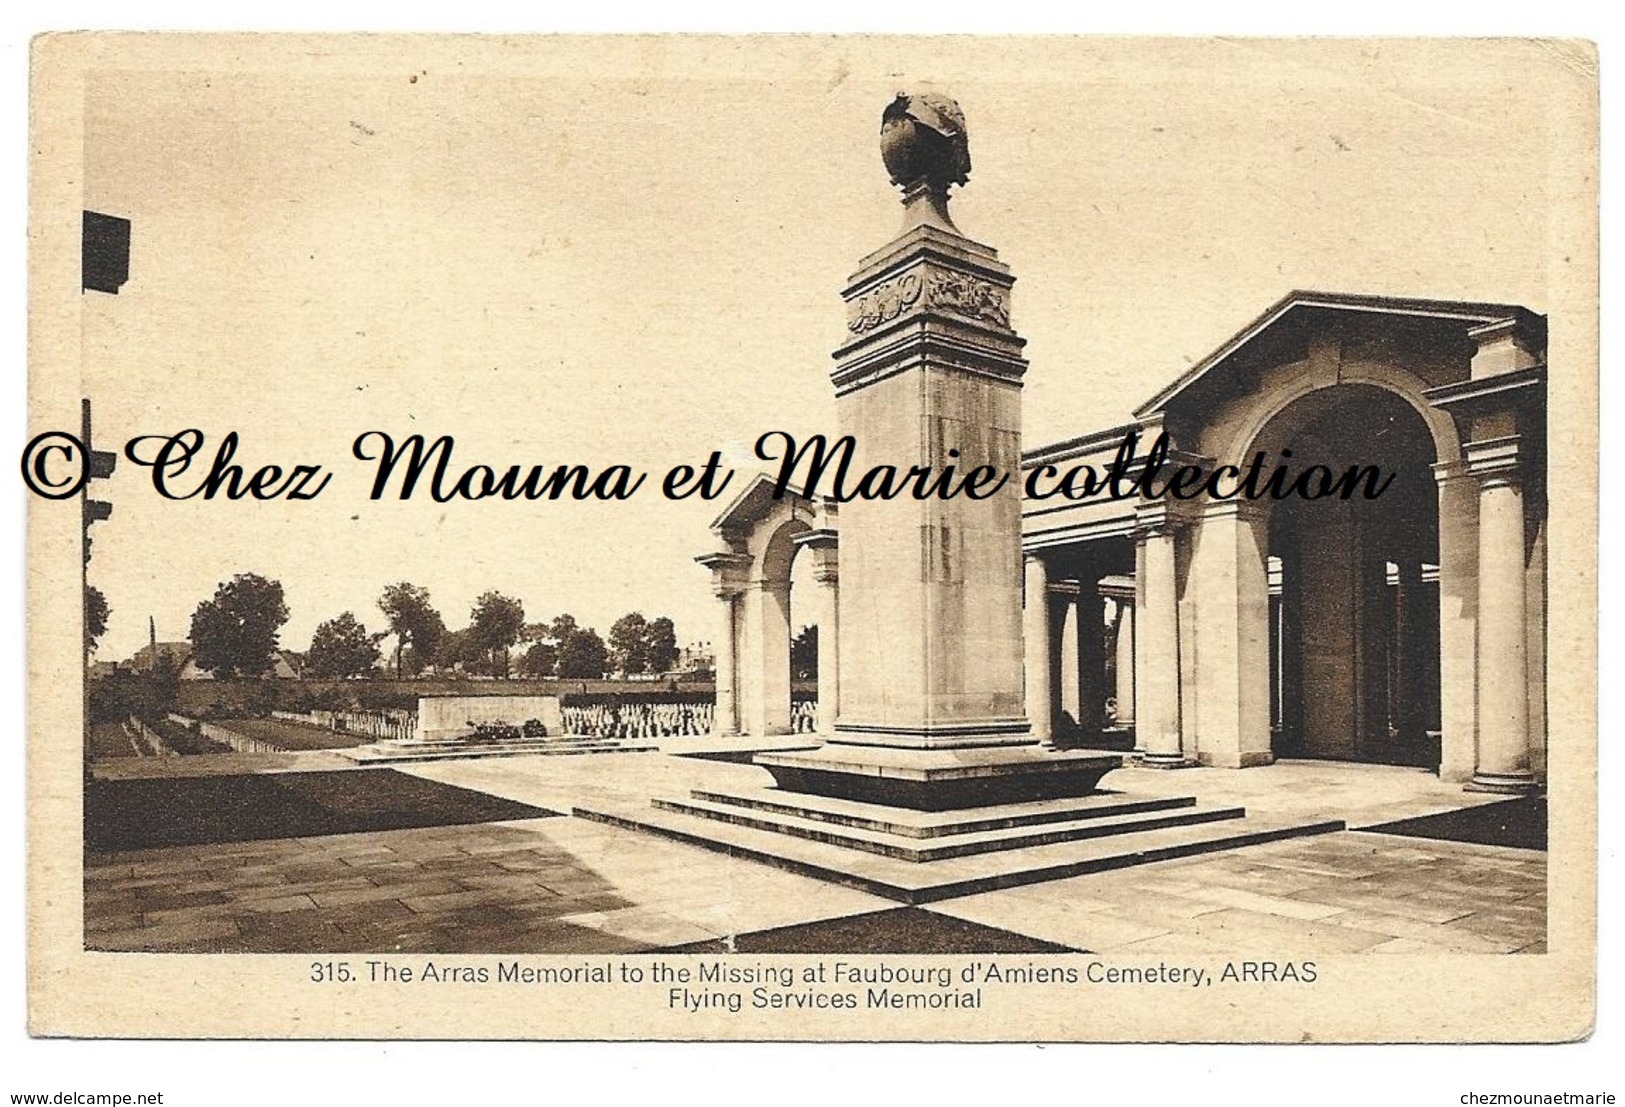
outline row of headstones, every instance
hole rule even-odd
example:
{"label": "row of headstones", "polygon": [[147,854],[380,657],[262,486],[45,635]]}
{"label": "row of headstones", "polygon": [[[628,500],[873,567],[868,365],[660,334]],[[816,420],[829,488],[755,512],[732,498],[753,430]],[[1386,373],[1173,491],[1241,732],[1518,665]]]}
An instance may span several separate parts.
{"label": "row of headstones", "polygon": [[301,724],[337,733],[362,735],[377,740],[405,741],[412,738],[416,731],[416,716],[406,711],[383,711],[373,712],[313,710],[305,712],[271,711],[272,717],[279,720]]}
{"label": "row of headstones", "polygon": [[606,705],[564,706],[560,708],[567,733],[609,739],[640,739],[708,735],[713,730],[714,704],[641,703],[628,705]]}

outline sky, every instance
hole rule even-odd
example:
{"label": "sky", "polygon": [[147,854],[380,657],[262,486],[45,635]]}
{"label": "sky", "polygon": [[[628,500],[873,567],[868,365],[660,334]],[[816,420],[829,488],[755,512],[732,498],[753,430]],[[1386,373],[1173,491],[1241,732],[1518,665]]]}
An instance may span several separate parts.
{"label": "sky", "polygon": [[[805,40],[586,43],[542,39],[308,49],[289,43],[172,57],[157,49],[95,74],[86,91],[84,206],[133,220],[131,277],[119,295],[84,294],[84,388],[95,404],[98,446],[200,428],[206,457],[235,430],[240,464],[320,465],[334,477],[314,502],[165,501],[127,458],[98,493],[116,508],[97,528],[90,574],[114,612],[97,658],[124,659],[147,641],[149,614],[165,641],[185,638],[192,610],[235,572],[256,572],[283,582],[291,615],[281,642],[303,650],[318,623],[347,609],[379,630],[378,594],[400,579],[426,586],[454,628],[490,588],[519,597],[533,622],[566,612],[603,631],[626,610],[674,617],[681,642],[710,639],[714,602],[697,556],[718,547],[707,526],[726,504],[660,498],[660,473],[718,450],[743,467],[759,434],[835,430],[830,353],[844,337],[843,279],[898,231],[902,211],[878,158],[879,113],[900,88],[950,93],[967,114],[973,171],[951,206],[961,231],[996,248],[1017,276],[1011,322],[1029,340],[1024,416],[1027,447],[1111,426],[1292,288],[1518,303],[1543,312],[1549,287],[1547,106],[1520,76],[1540,47],[1511,42],[1458,57],[1420,43],[1198,40]],[[457,464],[626,464],[653,476],[628,503],[370,501],[371,466],[351,457],[351,442],[364,431],[454,436]]]}

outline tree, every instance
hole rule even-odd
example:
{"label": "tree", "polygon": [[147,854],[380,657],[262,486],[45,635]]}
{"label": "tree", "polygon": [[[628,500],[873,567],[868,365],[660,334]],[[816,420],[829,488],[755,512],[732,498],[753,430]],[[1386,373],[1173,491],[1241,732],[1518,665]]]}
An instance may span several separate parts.
{"label": "tree", "polygon": [[533,678],[542,678],[550,676],[554,673],[557,663],[559,651],[554,643],[538,641],[532,644],[519,661],[519,670],[522,675]]}
{"label": "tree", "polygon": [[817,625],[803,626],[799,634],[792,640],[790,648],[790,666],[795,679],[807,680],[818,678],[818,643],[819,629]]}
{"label": "tree", "polygon": [[94,586],[87,586],[85,590],[85,646],[87,653],[94,651],[99,640],[106,632],[110,609],[103,593]]}
{"label": "tree", "polygon": [[557,675],[562,678],[577,679],[600,679],[608,667],[609,659],[608,649],[600,636],[591,628],[577,628],[571,630],[558,646]]}
{"label": "tree", "polygon": [[438,664],[442,641],[448,632],[442,616],[431,608],[412,631],[410,642],[403,650],[397,637],[396,674],[398,680],[403,672],[416,675],[429,666]]}
{"label": "tree", "polygon": [[614,668],[627,675],[636,675],[645,672],[648,667],[647,646],[647,622],[641,613],[631,612],[616,620],[609,633],[608,643]]}
{"label": "tree", "polygon": [[417,670],[436,656],[440,638],[446,631],[443,619],[433,606],[427,589],[403,581],[386,587],[377,604],[389,623],[390,632],[396,637],[395,666],[397,680],[403,676],[403,661],[410,660]]}
{"label": "tree", "polygon": [[673,620],[668,617],[662,616],[648,621],[645,638],[646,660],[649,671],[657,674],[668,672],[674,668],[679,655]]}
{"label": "tree", "polygon": [[219,586],[213,598],[200,604],[192,616],[190,634],[196,664],[221,679],[239,676],[260,676],[270,667],[278,645],[279,630],[289,617],[281,583],[251,573],[237,575]]}
{"label": "tree", "polygon": [[348,611],[321,624],[315,631],[305,662],[305,670],[309,676],[343,679],[369,673],[376,665],[381,655],[378,646],[379,636],[371,635],[352,613]]}
{"label": "tree", "polygon": [[[488,591],[480,596],[471,613],[471,624],[468,631],[476,648],[490,655],[492,672],[506,679],[509,674],[509,650],[516,643],[525,624],[523,607],[521,601],[494,591]],[[496,661],[500,654],[500,665]]]}
{"label": "tree", "polygon": [[444,632],[437,643],[433,658],[434,665],[440,669],[454,669],[461,663],[466,663],[469,658],[469,650],[468,646],[469,634],[466,630],[448,630]]}

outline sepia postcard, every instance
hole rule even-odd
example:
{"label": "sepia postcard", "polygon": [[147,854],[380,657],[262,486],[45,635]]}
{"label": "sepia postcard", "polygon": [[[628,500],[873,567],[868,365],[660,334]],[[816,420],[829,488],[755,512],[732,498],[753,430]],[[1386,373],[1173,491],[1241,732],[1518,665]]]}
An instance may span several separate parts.
{"label": "sepia postcard", "polygon": [[1596,974],[1597,51],[1563,40],[83,34],[35,39],[31,94],[29,425],[16,476],[28,491],[28,1009],[34,1036],[225,1038],[1240,1042],[1559,1042],[1591,1033]]}

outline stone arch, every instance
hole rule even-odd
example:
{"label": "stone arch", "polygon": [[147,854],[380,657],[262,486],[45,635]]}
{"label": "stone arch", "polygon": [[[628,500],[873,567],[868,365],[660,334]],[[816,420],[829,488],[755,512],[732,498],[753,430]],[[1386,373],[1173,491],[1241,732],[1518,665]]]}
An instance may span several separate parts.
{"label": "stone arch", "polygon": [[[1252,645],[1255,663],[1237,671],[1240,702],[1269,705],[1269,739],[1266,747],[1255,714],[1250,728],[1255,755],[1383,761],[1438,768],[1439,696],[1439,490],[1434,475],[1460,458],[1460,444],[1452,419],[1427,404],[1415,379],[1391,366],[1363,366],[1331,383],[1304,382],[1276,393],[1237,427],[1227,460],[1248,461],[1260,452],[1272,468],[1290,446],[1298,453],[1285,463],[1300,472],[1309,463],[1327,463],[1337,473],[1347,464],[1374,465],[1396,478],[1381,500],[1259,501],[1224,519],[1210,506],[1207,522],[1232,528],[1219,534],[1224,552],[1240,551],[1229,565],[1237,597],[1235,637]],[[1361,430],[1363,421],[1383,427],[1383,443]]]}
{"label": "stone arch", "polygon": [[775,499],[772,481],[764,475],[752,482],[718,518],[711,529],[722,540],[723,550],[696,559],[713,572],[713,586],[721,607],[717,636],[717,733],[765,736],[791,732],[791,570],[802,548],[812,551],[820,636],[819,729],[828,730],[835,713],[835,643],[838,612],[834,503],[788,491]]}
{"label": "stone arch", "polygon": [[1439,464],[1458,462],[1462,459],[1461,440],[1453,418],[1429,403],[1423,394],[1426,382],[1397,366],[1367,362],[1354,362],[1341,365],[1336,382],[1304,379],[1269,393],[1269,402],[1256,405],[1250,415],[1242,420],[1214,455],[1221,460],[1248,460],[1260,449],[1273,456],[1292,433],[1315,418],[1312,408],[1300,406],[1301,415],[1293,420],[1282,420],[1299,401],[1329,405],[1336,402],[1338,391],[1352,385],[1364,385],[1390,393],[1412,408],[1428,429]]}

